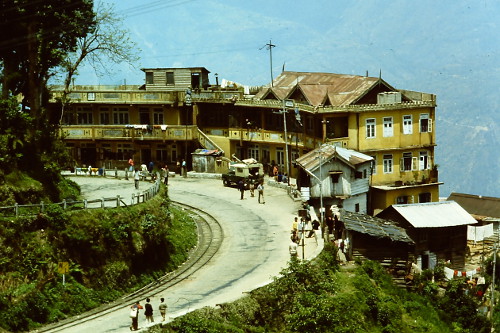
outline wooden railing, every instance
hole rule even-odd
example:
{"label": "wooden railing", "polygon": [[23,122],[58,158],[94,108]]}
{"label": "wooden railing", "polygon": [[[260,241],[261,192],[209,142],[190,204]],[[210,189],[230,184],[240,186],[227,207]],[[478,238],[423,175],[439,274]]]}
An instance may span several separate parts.
{"label": "wooden railing", "polygon": [[58,206],[65,210],[93,209],[98,208],[112,208],[125,207],[129,205],[133,205],[145,202],[151,199],[159,193],[161,181],[159,176],[154,184],[146,190],[139,193],[133,193],[129,204],[127,205],[123,198],[119,195],[115,197],[76,201],[70,200],[63,200],[63,202],[46,204],[43,201],[39,204],[28,204],[24,205],[16,204],[9,206],[0,207],[0,216],[7,217],[32,216],[43,213],[50,207]]}

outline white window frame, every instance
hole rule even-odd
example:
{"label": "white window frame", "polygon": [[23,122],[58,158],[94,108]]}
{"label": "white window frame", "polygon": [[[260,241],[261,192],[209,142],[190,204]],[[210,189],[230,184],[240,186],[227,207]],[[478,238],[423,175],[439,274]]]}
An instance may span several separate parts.
{"label": "white window frame", "polygon": [[393,155],[391,154],[386,154],[384,155],[383,156],[383,173],[386,174],[393,173]]}
{"label": "white window frame", "polygon": [[413,126],[412,115],[403,115],[403,134],[412,134],[413,130],[412,132]]}
{"label": "white window frame", "polygon": [[[420,114],[419,125],[420,134],[421,133],[432,132],[432,120],[427,112],[423,114]],[[427,121],[427,128],[424,128],[423,122],[426,121]]]}
{"label": "white window frame", "polygon": [[419,170],[426,170],[430,168],[430,166],[429,153],[426,151],[420,151],[419,154]]}
{"label": "white window frame", "polygon": [[366,132],[366,138],[376,138],[376,119],[374,118],[369,118],[365,120]]}
{"label": "white window frame", "polygon": [[[418,170],[418,158],[413,156],[411,152],[405,152],[400,160],[400,171],[403,172],[407,172],[414,171]],[[410,165],[409,163],[410,168],[406,168],[405,159],[407,159],[410,158]]]}
{"label": "white window frame", "polygon": [[391,137],[394,135],[393,128],[393,117],[383,117],[383,137]]}

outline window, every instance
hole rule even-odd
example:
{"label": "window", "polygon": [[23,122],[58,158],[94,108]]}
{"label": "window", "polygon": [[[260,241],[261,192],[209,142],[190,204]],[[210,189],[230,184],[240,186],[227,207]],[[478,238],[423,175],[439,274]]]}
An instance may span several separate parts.
{"label": "window", "polygon": [[421,133],[428,132],[432,132],[432,119],[429,119],[429,114],[420,114],[420,131]]}
{"label": "window", "polygon": [[80,124],[92,124],[93,122],[93,120],[92,109],[88,107],[78,107],[77,109],[76,107],[77,115],[77,123]]}
{"label": "window", "polygon": [[109,113],[105,112],[101,112],[100,115],[100,124],[102,125],[106,125],[110,124]]}
{"label": "window", "polygon": [[355,205],[355,212],[360,212],[360,205],[361,204],[357,203]]}
{"label": "window", "polygon": [[396,204],[408,204],[409,202],[409,197],[407,196],[398,196],[396,200]]}
{"label": "window", "polygon": [[422,203],[431,202],[431,193],[427,192],[423,193],[420,193],[419,196],[419,203]]}
{"label": "window", "polygon": [[429,163],[428,152],[426,151],[422,151],[420,152],[419,163],[419,168],[420,170],[424,170],[429,169]]}
{"label": "window", "polygon": [[403,115],[403,134],[412,134],[412,115]]}
{"label": "window", "polygon": [[386,173],[392,173],[393,171],[393,156],[390,154],[386,155],[383,155],[383,172]]}
{"label": "window", "polygon": [[177,145],[174,144],[170,146],[171,160],[171,162],[176,162],[178,157],[177,156]]}
{"label": "window", "polygon": [[377,173],[377,162],[376,155],[372,155],[373,160],[371,166],[371,174],[374,175]]}
{"label": "window", "polygon": [[375,128],[376,124],[376,122],[374,118],[368,118],[370,119],[366,119],[366,138],[375,138],[376,136]]}
{"label": "window", "polygon": [[114,108],[113,111],[113,124],[128,124],[129,122],[128,108]]}
{"label": "window", "polygon": [[154,112],[153,116],[154,118],[154,124],[157,125],[163,125],[164,123],[164,115],[162,110],[160,109],[155,109]]}
{"label": "window", "polygon": [[78,124],[92,124],[93,122],[92,113],[90,112],[78,112],[77,117],[78,115]]}
{"label": "window", "polygon": [[118,144],[117,147],[117,157],[116,155],[117,160],[127,160],[133,155],[133,151],[130,144]]}
{"label": "window", "polygon": [[175,83],[174,76],[174,72],[166,72],[166,85],[174,85]]}
{"label": "window", "polygon": [[386,137],[392,137],[393,135],[393,118],[391,117],[384,117],[383,120],[383,136]]}
{"label": "window", "polygon": [[259,161],[259,149],[258,145],[253,145],[248,148],[248,150],[249,158],[253,158],[258,161]]}
{"label": "window", "polygon": [[146,84],[153,84],[154,82],[154,78],[153,80],[154,75],[153,72],[146,72]]}
{"label": "window", "polygon": [[412,157],[412,153],[410,152],[406,152],[408,153],[403,153],[403,158],[401,158],[400,163],[400,171],[408,171],[417,170],[418,166],[416,157]]}

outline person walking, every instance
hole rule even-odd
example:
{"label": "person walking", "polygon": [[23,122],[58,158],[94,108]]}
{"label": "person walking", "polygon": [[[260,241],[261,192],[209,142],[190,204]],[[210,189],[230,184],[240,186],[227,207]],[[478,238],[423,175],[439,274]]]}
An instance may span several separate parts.
{"label": "person walking", "polygon": [[168,167],[166,164],[163,169],[164,183],[166,185],[168,185],[169,171]]}
{"label": "person walking", "polygon": [[243,181],[243,180],[240,179],[238,183],[238,188],[240,192],[240,200],[243,200],[244,198],[245,185]]}
{"label": "person walking", "polygon": [[132,320],[132,325],[130,326],[130,330],[138,330],[138,322],[139,310],[144,308],[141,306],[139,301],[136,302],[136,303],[131,306],[131,309],[130,316]]}
{"label": "person walking", "polygon": [[134,176],[135,189],[139,189],[140,174],[139,169],[136,168]]}
{"label": "person walking", "polygon": [[164,298],[161,298],[160,301],[159,310],[162,317],[162,321],[165,321],[167,306],[165,302],[164,303]]}
{"label": "person walking", "polygon": [[265,204],[264,195],[264,186],[262,182],[261,181],[257,187],[258,195],[258,203],[261,203],[261,197],[262,199],[262,204]]}
{"label": "person walking", "polygon": [[150,303],[150,298],[147,298],[146,301],[145,307],[145,311],[144,313],[146,317],[146,319],[148,323],[152,323],[154,322],[153,313],[153,308],[151,304]]}

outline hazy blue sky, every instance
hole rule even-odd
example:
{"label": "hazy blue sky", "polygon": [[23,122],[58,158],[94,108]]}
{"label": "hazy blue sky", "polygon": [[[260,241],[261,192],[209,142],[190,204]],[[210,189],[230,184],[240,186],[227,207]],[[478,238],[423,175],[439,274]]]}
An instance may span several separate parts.
{"label": "hazy blue sky", "polygon": [[500,71],[500,0],[418,0],[312,0],[308,1],[260,0],[247,1],[201,0],[107,0],[115,5],[115,11],[125,16],[124,22],[141,51],[141,59],[133,69],[125,65],[112,67],[114,74],[110,77],[96,78],[88,68],[81,71],[76,84],[144,84],[144,75],[140,68],[168,67],[205,67],[211,72],[210,81],[215,84],[214,73],[218,73],[220,79],[227,79],[249,85],[264,85],[270,82],[270,59],[266,45],[270,40],[277,46],[273,48],[273,73],[275,78],[285,65],[285,70],[352,74],[376,76],[382,71],[382,78],[397,89],[415,90],[436,94],[438,103],[436,128],[438,145],[436,160],[442,166],[440,176],[446,183],[442,188],[447,195],[451,191],[500,196],[500,110],[498,94]]}

